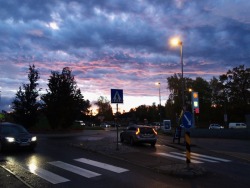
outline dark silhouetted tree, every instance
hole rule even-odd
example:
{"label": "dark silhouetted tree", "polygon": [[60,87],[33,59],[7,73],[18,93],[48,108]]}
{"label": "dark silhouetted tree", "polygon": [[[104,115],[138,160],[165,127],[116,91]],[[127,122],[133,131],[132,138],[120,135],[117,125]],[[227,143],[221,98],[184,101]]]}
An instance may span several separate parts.
{"label": "dark silhouetted tree", "polygon": [[97,105],[98,109],[97,108],[98,113],[97,116],[102,117],[107,121],[107,120],[109,121],[113,120],[113,113],[112,108],[110,102],[106,97],[100,96],[95,104]]}
{"label": "dark silhouetted tree", "polygon": [[41,89],[37,89],[38,85],[39,85],[37,82],[39,78],[39,73],[37,69],[36,70],[35,65],[31,65],[33,66],[29,66],[28,77],[29,83],[27,84],[23,84],[23,85],[19,87],[19,89],[16,94],[15,98],[12,103],[12,107],[14,111],[14,117],[15,121],[22,124],[27,128],[34,126],[37,120],[38,113],[38,109],[40,105],[37,99],[39,95],[38,91]]}
{"label": "dark silhouetted tree", "polygon": [[48,85],[47,94],[42,95],[41,99],[42,99],[44,103],[43,108],[46,115],[49,121],[50,125],[53,129],[60,128],[68,128],[72,125],[74,121],[79,115],[79,113],[87,113],[90,106],[89,100],[85,100],[81,93],[80,89],[78,89],[73,75],[72,77],[71,70],[67,67],[63,68],[61,75],[59,72],[52,71],[52,75],[50,76]]}

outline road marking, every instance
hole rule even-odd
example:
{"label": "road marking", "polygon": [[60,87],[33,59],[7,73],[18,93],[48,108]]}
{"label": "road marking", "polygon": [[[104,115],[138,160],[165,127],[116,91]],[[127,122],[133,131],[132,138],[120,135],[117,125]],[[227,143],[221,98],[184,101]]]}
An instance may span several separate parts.
{"label": "road marking", "polygon": [[78,159],[73,159],[76,161],[91,165],[97,167],[108,170],[113,172],[120,173],[127,171],[129,170],[127,169],[126,169],[115,166],[100,162],[84,158],[80,158]]}
{"label": "road marking", "polygon": [[[201,161],[216,163],[221,162],[231,162],[231,161],[226,159],[204,155],[196,153],[191,152],[191,163],[205,163]],[[186,152],[181,153],[175,152],[171,152],[169,153],[157,153],[160,155],[174,158],[182,160],[184,160],[185,162],[186,158],[186,154],[185,154]]]}
{"label": "road marking", "polygon": [[191,155],[192,155],[205,158],[212,159],[219,161],[226,162],[231,162],[231,160],[229,160],[221,158],[209,156],[196,153],[193,153],[192,151]]}
{"label": "road marking", "polygon": [[38,167],[35,165],[31,165],[30,167],[29,165],[28,171],[38,176],[43,179],[48,181],[49,182],[53,184],[56,184],[70,181],[70,180],[58,175],[43,169]]}
{"label": "road marking", "polygon": [[[218,163],[218,161],[208,159],[202,158],[198,156],[194,156],[192,152],[191,153],[191,160],[196,159],[200,160],[201,161],[211,162],[214,163]],[[184,157],[187,155],[184,153],[170,152],[176,155],[179,155]]]}
{"label": "road marking", "polygon": [[49,164],[56,166],[63,169],[74,173],[82,176],[88,178],[97,177],[95,176],[100,176],[101,174],[96,173],[82,168],[66,163],[65,163],[61,161],[55,161],[53,162],[49,162]]}
{"label": "road marking", "polygon": [[[181,156],[175,155],[164,153],[157,153],[160,155],[174,158],[179,159],[185,161],[186,161],[186,158]],[[191,160],[191,163],[203,163],[203,162],[195,160]]]}

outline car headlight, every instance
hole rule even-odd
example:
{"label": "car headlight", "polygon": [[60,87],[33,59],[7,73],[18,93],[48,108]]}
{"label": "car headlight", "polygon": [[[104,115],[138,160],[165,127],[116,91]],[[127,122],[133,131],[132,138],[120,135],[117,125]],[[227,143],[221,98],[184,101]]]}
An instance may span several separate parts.
{"label": "car headlight", "polygon": [[32,140],[33,142],[37,140],[37,138],[38,137],[34,136],[31,138],[31,142]]}
{"label": "car headlight", "polygon": [[15,142],[15,138],[11,137],[6,137],[6,140],[9,142]]}

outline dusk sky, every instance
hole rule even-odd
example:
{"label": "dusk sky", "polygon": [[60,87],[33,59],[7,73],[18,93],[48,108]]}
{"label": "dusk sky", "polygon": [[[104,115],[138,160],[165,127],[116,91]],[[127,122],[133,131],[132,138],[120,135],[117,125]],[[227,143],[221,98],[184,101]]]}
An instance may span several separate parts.
{"label": "dusk sky", "polygon": [[[244,0],[77,0],[73,1],[67,0],[0,0],[0,87],[1,95],[0,110],[4,109],[8,111],[18,89],[23,84],[28,82],[27,73],[29,66],[34,64],[40,73],[39,86],[42,90],[40,94],[45,93],[51,71],[57,71],[61,72],[64,67],[70,67],[84,98],[93,103],[101,96],[107,97],[110,101],[110,89],[123,89],[124,97],[124,104],[119,104],[119,111],[127,111],[142,104],[151,105],[155,102],[158,106],[159,100],[159,90],[155,83],[160,81],[162,99],[161,104],[165,104],[169,94],[166,78],[181,72],[180,55],[180,48],[174,48],[169,45],[170,37],[179,36],[183,43],[184,65],[184,77],[196,78],[201,77],[209,81],[213,76],[218,78],[219,75],[224,74],[229,70],[240,65],[250,66],[250,0]],[[115,104],[112,104],[113,109],[115,112]]]}

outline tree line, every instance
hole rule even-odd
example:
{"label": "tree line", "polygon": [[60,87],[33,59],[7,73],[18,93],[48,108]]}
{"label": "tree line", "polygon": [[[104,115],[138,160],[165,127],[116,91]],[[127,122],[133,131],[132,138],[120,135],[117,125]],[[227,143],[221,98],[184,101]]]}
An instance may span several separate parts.
{"label": "tree line", "polygon": [[[129,116],[127,113],[126,117],[128,117],[134,121],[143,123],[146,118],[148,122],[158,121],[164,119],[170,119],[175,126],[181,124],[180,115],[183,108],[182,99],[182,81],[184,82],[184,103],[186,110],[195,114],[196,127],[207,127],[211,123],[218,123],[227,126],[229,122],[235,121],[236,122],[245,122],[245,116],[250,114],[250,68],[245,68],[244,64],[234,68],[219,76],[218,78],[214,77],[209,81],[207,81],[201,77],[197,77],[193,79],[186,77],[182,78],[185,80],[181,79],[181,74],[175,74],[167,78],[168,89],[170,92],[165,106],[157,106],[154,104],[151,106],[142,105],[134,109],[130,109]],[[192,112],[191,95],[190,89],[192,91],[198,92],[199,100],[199,113]]]}
{"label": "tree line", "polygon": [[[107,98],[100,96],[96,103],[98,109],[98,113],[95,117],[96,119],[100,118],[105,120],[112,121],[115,117],[121,120],[145,123],[145,119],[149,122],[159,121],[163,119],[171,119],[174,125],[179,123],[179,116],[182,109],[182,81],[184,81],[184,99],[186,110],[191,111],[191,96],[190,89],[199,93],[199,101],[200,113],[195,115],[198,127],[213,122],[222,123],[226,123],[230,121],[244,121],[245,115],[250,113],[250,68],[245,68],[244,64],[229,70],[218,78],[213,77],[209,82],[200,77],[194,79],[188,78],[181,79],[181,74],[175,74],[167,78],[166,80],[170,93],[167,101],[164,106],[157,106],[155,103],[150,106],[144,105],[134,108],[126,113],[113,114],[112,108],[110,102]],[[23,84],[19,88],[12,103],[14,121],[24,124],[28,128],[35,126],[38,119],[39,114],[44,113],[52,129],[65,128],[69,128],[77,118],[89,118],[90,114],[89,110],[91,106],[89,100],[85,99],[77,85],[71,69],[68,67],[63,68],[62,72],[52,71],[48,81],[48,87],[45,94],[38,95],[42,88],[38,88],[39,72],[34,65],[30,65],[28,71],[28,77],[29,83]]]}

